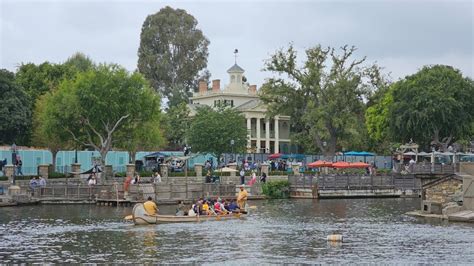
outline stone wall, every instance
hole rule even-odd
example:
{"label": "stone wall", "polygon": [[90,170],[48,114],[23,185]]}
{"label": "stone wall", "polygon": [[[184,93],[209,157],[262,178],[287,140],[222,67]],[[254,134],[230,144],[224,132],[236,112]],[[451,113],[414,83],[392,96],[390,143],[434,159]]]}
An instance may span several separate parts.
{"label": "stone wall", "polygon": [[463,190],[464,188],[463,195],[463,206],[468,210],[474,211],[474,176],[470,175],[467,175],[463,176]]}
{"label": "stone wall", "polygon": [[433,202],[442,203],[442,204],[453,201],[453,200],[461,195],[462,191],[462,181],[455,179],[450,179],[440,183],[426,189],[425,192],[425,200]]}
{"label": "stone wall", "polygon": [[460,171],[461,175],[463,178],[463,205],[466,210],[469,210],[474,211],[474,163],[470,162],[463,162],[461,163],[460,164]]}
{"label": "stone wall", "polygon": [[462,174],[473,175],[474,177],[474,162],[461,162],[460,165],[460,173]]}

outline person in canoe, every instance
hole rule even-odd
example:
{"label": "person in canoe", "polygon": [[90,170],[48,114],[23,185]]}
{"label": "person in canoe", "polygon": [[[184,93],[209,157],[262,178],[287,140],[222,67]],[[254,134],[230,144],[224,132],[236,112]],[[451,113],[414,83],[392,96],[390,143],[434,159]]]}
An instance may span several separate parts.
{"label": "person in canoe", "polygon": [[183,201],[180,201],[176,210],[176,216],[184,216],[188,215],[188,209],[185,205]]}
{"label": "person in canoe", "polygon": [[229,212],[233,213],[237,213],[240,212],[239,208],[234,199],[229,203],[229,204],[227,208],[226,208]]}
{"label": "person in canoe", "polygon": [[239,207],[240,210],[244,210],[245,208],[246,203],[248,195],[248,193],[245,189],[244,186],[240,186],[240,191],[237,198],[237,203]]}
{"label": "person in canoe", "polygon": [[148,215],[157,215],[159,210],[157,207],[156,203],[153,201],[151,196],[149,196],[147,201],[143,204],[144,208]]}

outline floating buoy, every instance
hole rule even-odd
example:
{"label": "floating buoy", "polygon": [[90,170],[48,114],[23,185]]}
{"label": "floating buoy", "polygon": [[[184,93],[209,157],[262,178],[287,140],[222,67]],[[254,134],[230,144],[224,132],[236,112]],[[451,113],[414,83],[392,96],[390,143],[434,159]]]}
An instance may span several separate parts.
{"label": "floating buoy", "polygon": [[328,235],[327,237],[327,241],[342,242],[343,242],[343,236],[340,234],[331,234],[333,235]]}

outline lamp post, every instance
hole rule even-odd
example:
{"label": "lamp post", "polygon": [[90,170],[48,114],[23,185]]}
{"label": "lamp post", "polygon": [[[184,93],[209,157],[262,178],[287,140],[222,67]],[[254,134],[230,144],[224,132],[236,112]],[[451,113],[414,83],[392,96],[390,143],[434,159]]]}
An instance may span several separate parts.
{"label": "lamp post", "polygon": [[75,164],[79,163],[78,162],[78,155],[77,148],[76,146],[75,153]]}
{"label": "lamp post", "polygon": [[233,149],[234,143],[235,145],[234,139],[231,139],[230,144],[231,144],[232,156],[232,161],[234,158],[234,154]]}
{"label": "lamp post", "polygon": [[11,147],[12,155],[12,163],[14,167],[12,178],[12,184],[15,185],[15,178],[16,172],[17,158],[16,152],[17,154],[17,147],[15,143],[13,143]]}
{"label": "lamp post", "polygon": [[[323,146],[323,153],[326,154],[326,150],[327,142],[325,141],[324,140],[322,144]],[[326,155],[324,155],[324,159],[326,160]]]}

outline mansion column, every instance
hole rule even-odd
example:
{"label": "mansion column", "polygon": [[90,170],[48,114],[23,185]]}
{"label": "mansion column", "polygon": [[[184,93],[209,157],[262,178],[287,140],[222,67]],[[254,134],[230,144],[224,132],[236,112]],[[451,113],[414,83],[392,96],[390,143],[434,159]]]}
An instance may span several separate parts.
{"label": "mansion column", "polygon": [[252,134],[251,127],[251,118],[249,117],[245,120],[247,120],[247,133],[248,131],[247,137],[248,135],[247,140],[248,140],[247,144],[247,146],[250,150],[252,148],[251,145],[251,132]]}
{"label": "mansion column", "polygon": [[265,153],[269,153],[270,151],[270,121],[269,119],[265,119],[265,149],[266,147]]}
{"label": "mansion column", "polygon": [[275,117],[274,124],[274,136],[275,140],[274,145],[274,153],[279,153],[279,121],[278,117]]}
{"label": "mansion column", "polygon": [[257,148],[256,152],[259,153],[260,153],[260,140],[261,142],[260,137],[260,129],[261,125],[260,124],[260,118],[256,118],[256,132],[257,136],[256,141],[256,150]]}

